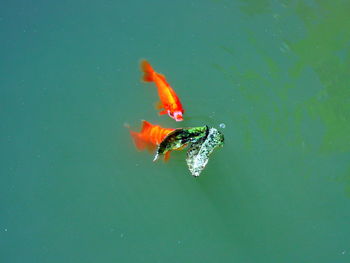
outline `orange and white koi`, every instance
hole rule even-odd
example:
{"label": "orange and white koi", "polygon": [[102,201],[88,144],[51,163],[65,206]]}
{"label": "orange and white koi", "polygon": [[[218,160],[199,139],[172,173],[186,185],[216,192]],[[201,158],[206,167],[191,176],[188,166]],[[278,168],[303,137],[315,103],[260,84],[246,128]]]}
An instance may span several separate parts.
{"label": "orange and white koi", "polygon": [[159,73],[155,72],[149,62],[144,59],[141,63],[141,69],[144,73],[143,80],[147,82],[155,82],[158,89],[158,93],[160,98],[160,102],[158,108],[163,110],[159,113],[160,115],[167,114],[172,118],[177,121],[182,121],[183,119],[184,110],[180,101],[177,95],[166,80],[165,76]]}

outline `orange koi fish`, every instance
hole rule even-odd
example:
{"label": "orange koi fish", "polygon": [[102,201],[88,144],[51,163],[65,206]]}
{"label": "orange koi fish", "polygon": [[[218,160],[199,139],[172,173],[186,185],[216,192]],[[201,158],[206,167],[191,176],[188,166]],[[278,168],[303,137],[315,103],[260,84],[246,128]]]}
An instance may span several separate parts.
{"label": "orange koi fish", "polygon": [[[130,131],[130,133],[134,141],[136,148],[140,150],[143,150],[147,148],[149,151],[153,151],[163,140],[168,134],[174,130],[175,129],[167,128],[163,128],[158,125],[154,125],[144,120],[142,122],[142,127],[141,132]],[[170,152],[167,152],[166,156],[165,154],[164,160],[168,160],[170,157]]]}
{"label": "orange koi fish", "polygon": [[175,92],[171,87],[166,80],[165,76],[159,73],[155,72],[148,61],[144,60],[141,63],[141,69],[144,73],[143,80],[147,82],[155,82],[158,89],[158,93],[160,98],[160,102],[158,108],[163,110],[159,113],[160,115],[167,114],[172,118],[177,121],[183,121],[183,116],[184,110],[178,97]]}

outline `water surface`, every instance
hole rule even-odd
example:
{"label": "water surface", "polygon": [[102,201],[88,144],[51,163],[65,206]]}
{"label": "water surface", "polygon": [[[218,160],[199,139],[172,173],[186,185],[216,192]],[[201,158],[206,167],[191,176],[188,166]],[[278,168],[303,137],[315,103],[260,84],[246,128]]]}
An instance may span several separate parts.
{"label": "water surface", "polygon": [[[0,223],[0,257],[2,262],[268,262],[350,262],[350,163],[350,74],[350,26],[348,1],[257,1],[133,1],[123,3],[119,1],[16,1],[2,2],[0,12],[0,29],[2,33],[0,69],[1,158]],[[206,169],[199,178],[193,178],[185,166],[185,152],[175,152],[168,163],[152,163],[153,156],[145,152],[136,152],[124,124],[138,130],[142,119],[170,128],[208,125],[219,129],[225,134],[226,146],[214,153]],[[158,100],[154,85],[141,83],[138,63],[141,58],[147,58],[157,70],[165,75],[179,95],[186,110],[184,123],[177,123],[166,116],[158,116],[153,104]]]}

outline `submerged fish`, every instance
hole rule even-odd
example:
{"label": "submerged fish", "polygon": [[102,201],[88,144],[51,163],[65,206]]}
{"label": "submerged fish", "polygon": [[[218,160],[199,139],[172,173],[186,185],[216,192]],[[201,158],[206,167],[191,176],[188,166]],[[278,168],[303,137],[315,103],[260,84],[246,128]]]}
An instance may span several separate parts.
{"label": "submerged fish", "polygon": [[154,160],[155,162],[159,157],[160,155],[164,155],[166,156],[172,150],[180,150],[184,148],[189,144],[198,141],[199,139],[207,136],[209,130],[209,126],[201,126],[203,127],[187,128],[180,128],[176,129],[168,134],[159,145]]}
{"label": "submerged fish", "polygon": [[155,71],[154,70],[148,61],[144,60],[141,63],[141,69],[144,73],[143,80],[147,82],[155,82],[158,89],[158,93],[160,98],[160,101],[157,108],[163,110],[159,113],[160,115],[167,114],[172,118],[177,121],[183,121],[183,116],[184,110],[180,101],[177,95],[166,80],[165,76]]}
{"label": "submerged fish", "polygon": [[[154,151],[158,145],[162,142],[167,135],[173,131],[174,131],[174,129],[168,128],[164,128],[158,125],[154,125],[144,120],[142,122],[142,127],[140,132],[130,131],[130,133],[137,149],[142,150],[147,149],[150,151]],[[169,159],[170,155],[169,157],[170,151],[169,154],[165,156],[165,160]]]}

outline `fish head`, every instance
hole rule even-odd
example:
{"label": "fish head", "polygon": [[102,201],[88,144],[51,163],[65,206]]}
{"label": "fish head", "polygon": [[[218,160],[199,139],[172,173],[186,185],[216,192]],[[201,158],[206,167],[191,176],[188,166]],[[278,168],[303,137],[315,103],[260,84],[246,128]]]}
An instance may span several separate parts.
{"label": "fish head", "polygon": [[169,111],[168,113],[170,117],[177,121],[183,121],[183,113],[181,111],[177,111],[171,112]]}

